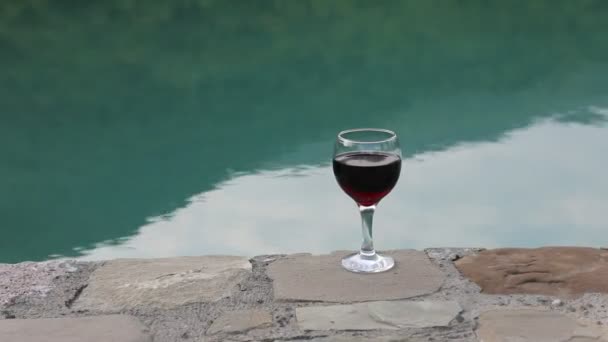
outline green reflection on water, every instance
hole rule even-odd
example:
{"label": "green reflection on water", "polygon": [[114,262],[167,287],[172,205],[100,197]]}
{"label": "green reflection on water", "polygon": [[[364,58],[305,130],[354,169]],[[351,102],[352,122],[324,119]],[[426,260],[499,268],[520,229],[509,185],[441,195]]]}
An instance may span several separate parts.
{"label": "green reflection on water", "polygon": [[494,140],[512,129],[524,127],[540,117],[574,110],[576,115],[567,115],[563,119],[594,124],[596,118],[583,109],[604,100],[608,82],[608,45],[604,42],[608,29],[608,4],[604,1],[382,1],[175,1],[9,1],[0,3],[0,104],[0,217],[0,261],[43,259],[52,254],[74,255],[73,248],[130,235],[150,217],[173,211],[192,195],[209,190],[235,172],[254,172],[262,168],[326,163],[336,130],[360,126],[382,126],[396,129],[408,154],[450,147],[461,142]]}

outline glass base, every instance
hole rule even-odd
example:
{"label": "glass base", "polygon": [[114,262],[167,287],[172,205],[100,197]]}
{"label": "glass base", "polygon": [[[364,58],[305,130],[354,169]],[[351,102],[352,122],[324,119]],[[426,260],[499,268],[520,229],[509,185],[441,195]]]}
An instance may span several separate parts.
{"label": "glass base", "polygon": [[359,273],[377,273],[387,271],[394,267],[395,263],[393,258],[389,256],[383,256],[376,253],[370,256],[363,255],[359,253],[354,254],[344,258],[341,263],[344,268],[349,271]]}

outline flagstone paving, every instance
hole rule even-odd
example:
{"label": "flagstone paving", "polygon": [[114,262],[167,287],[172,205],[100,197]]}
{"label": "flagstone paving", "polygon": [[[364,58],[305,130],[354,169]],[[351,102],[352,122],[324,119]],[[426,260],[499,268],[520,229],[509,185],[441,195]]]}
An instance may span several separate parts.
{"label": "flagstone paving", "polygon": [[345,252],[316,256],[306,254],[257,256],[251,259],[226,256],[185,257],[160,259],[122,259],[104,262],[53,261],[44,263],[0,264],[0,341],[110,341],[126,342],[155,341],[213,342],[220,341],[308,341],[327,342],[406,341],[568,341],[573,342],[608,341],[607,251],[600,248],[558,248],[493,250],[436,248],[423,251],[403,250],[387,252],[397,260],[397,267],[389,272],[371,275],[354,274],[341,269],[339,261]]}
{"label": "flagstone paving", "polygon": [[493,294],[512,294],[516,293],[539,294],[562,296],[573,296],[591,292],[608,293],[608,250],[580,247],[552,247],[550,248],[524,249],[508,248],[484,251],[476,255],[470,255],[456,261],[456,265],[461,272],[480,286],[483,292]]}
{"label": "flagstone paving", "polygon": [[446,276],[432,263],[424,252],[412,250],[402,250],[385,253],[396,259],[396,266],[388,272],[370,275],[363,275],[347,271],[341,267],[340,260],[349,252],[337,252],[327,255],[303,255],[289,256],[276,261],[269,266],[268,273],[273,282],[275,300],[290,301],[357,302],[362,301],[400,299],[415,297],[438,291]]}
{"label": "flagstone paving", "polygon": [[152,342],[151,336],[147,332],[147,328],[139,322],[139,320],[131,316],[119,315],[104,315],[91,317],[69,318],[23,319],[0,320],[0,341],[13,342],[80,342],[84,341],[91,342]]}

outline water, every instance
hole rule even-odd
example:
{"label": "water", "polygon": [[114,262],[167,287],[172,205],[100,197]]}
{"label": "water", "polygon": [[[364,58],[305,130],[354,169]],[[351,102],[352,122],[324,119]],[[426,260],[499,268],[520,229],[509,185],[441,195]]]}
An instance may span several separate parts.
{"label": "water", "polygon": [[380,204],[375,221],[376,246],[381,249],[441,246],[472,246],[607,245],[608,165],[608,7],[605,1],[463,1],[371,2],[279,1],[193,1],[178,3],[115,1],[9,1],[0,3],[0,263],[68,256],[89,259],[214,254],[253,254],[280,252],[325,252],[336,249],[357,249],[360,238],[359,218],[353,203],[337,186],[330,169],[332,142],[339,129],[370,126],[391,128],[399,134],[406,155],[397,188]]}

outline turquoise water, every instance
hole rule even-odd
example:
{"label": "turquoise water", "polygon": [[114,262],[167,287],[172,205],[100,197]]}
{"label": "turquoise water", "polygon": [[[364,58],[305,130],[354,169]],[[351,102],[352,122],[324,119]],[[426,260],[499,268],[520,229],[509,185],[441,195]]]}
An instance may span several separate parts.
{"label": "turquoise water", "polygon": [[442,246],[471,246],[608,245],[608,58],[608,3],[601,1],[382,1],[202,1],[175,2],[10,0],[0,3],[0,263],[68,256],[92,259],[212,254],[257,254],[279,252],[321,252],[358,247],[360,233],[357,209],[336,185],[330,167],[333,138],[340,129],[369,126],[391,128],[399,134],[406,157],[398,187],[380,204],[375,221],[375,242],[379,249]]}

